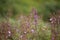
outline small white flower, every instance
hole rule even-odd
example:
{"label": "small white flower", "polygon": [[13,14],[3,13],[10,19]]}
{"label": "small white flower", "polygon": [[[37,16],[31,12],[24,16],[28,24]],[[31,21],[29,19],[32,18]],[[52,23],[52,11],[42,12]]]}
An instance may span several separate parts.
{"label": "small white flower", "polygon": [[23,32],[26,34],[28,32]]}
{"label": "small white flower", "polygon": [[34,33],[34,30],[32,28],[31,32]]}
{"label": "small white flower", "polygon": [[11,31],[8,31],[9,34],[11,34]]}
{"label": "small white flower", "polygon": [[23,36],[24,35],[19,36],[22,38]]}
{"label": "small white flower", "polygon": [[54,20],[52,19],[54,18],[50,18],[50,21]]}
{"label": "small white flower", "polygon": [[11,36],[11,31],[8,31],[9,35],[8,33],[8,36]]}

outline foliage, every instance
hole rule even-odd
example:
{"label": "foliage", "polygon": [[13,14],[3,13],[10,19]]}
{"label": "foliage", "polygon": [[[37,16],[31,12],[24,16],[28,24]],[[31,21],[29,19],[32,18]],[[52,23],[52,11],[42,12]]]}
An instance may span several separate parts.
{"label": "foliage", "polygon": [[[60,0],[0,0],[0,22],[2,23],[0,24],[0,33],[1,33],[1,30],[3,32],[3,29],[5,33],[3,33],[3,35],[0,34],[1,37],[0,37],[1,39],[4,39],[4,36],[6,39],[7,40],[6,36],[8,36],[8,35],[5,35],[8,30],[6,30],[6,27],[8,29],[7,27],[8,27],[7,25],[12,24],[10,25],[11,31],[12,31],[12,35],[11,37],[13,40],[26,40],[27,39],[27,40],[51,40],[51,38],[50,38],[51,36],[50,35],[51,35],[51,29],[50,29],[50,24],[46,22],[43,21],[49,21],[50,18],[52,13],[52,14],[58,11],[57,10],[60,10]],[[3,26],[5,27],[4,29],[2,28]],[[3,22],[1,22],[2,20]],[[5,32],[5,30],[7,31]],[[15,18],[13,19],[13,18]],[[6,19],[8,19],[6,20]],[[7,21],[9,21],[7,22]],[[35,8],[35,9],[34,8]],[[32,10],[32,11],[31,10]],[[18,17],[17,17],[18,16]],[[41,17],[42,16],[42,17]],[[42,20],[43,19],[43,20]],[[5,22],[6,22],[6,23]],[[5,35],[5,36],[4,35]],[[2,37],[2,38],[1,38]]]}
{"label": "foliage", "polygon": [[[38,14],[32,13],[33,15],[28,15],[28,16],[22,15],[20,17],[18,20],[14,20],[10,18],[7,23],[7,20],[0,20],[3,21],[3,23],[1,22],[1,24],[0,24],[1,26],[0,25],[1,29],[0,29],[0,32],[1,30],[5,30],[5,28],[8,29],[8,30],[6,30],[6,32],[4,31],[5,32],[5,34],[1,35],[2,38],[1,39],[4,39],[5,36],[3,37],[3,35],[5,35],[7,31],[8,32],[9,29],[12,31],[12,36],[11,37],[12,40],[26,40],[27,39],[27,40],[50,40],[50,35],[51,35],[50,27],[48,23],[45,23],[40,19],[40,16],[37,15]],[[5,27],[4,29],[1,28],[3,27],[4,24],[4,27]],[[6,40],[9,40],[6,38]],[[6,35],[7,37],[8,35]],[[36,17],[37,17],[37,20]],[[6,26],[9,25],[9,26]],[[9,28],[6,28],[9,27]],[[10,25],[10,24],[12,24]],[[37,15],[37,16],[36,15]],[[11,29],[10,28],[11,28]],[[2,31],[3,32],[3,31]]]}

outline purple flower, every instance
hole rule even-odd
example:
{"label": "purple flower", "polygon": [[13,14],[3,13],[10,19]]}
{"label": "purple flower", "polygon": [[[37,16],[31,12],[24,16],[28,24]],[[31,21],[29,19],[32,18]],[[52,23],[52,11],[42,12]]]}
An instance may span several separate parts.
{"label": "purple flower", "polygon": [[54,37],[52,37],[52,40],[54,40]]}
{"label": "purple flower", "polygon": [[29,28],[30,27],[30,23],[27,21],[26,20],[26,24]]}
{"label": "purple flower", "polygon": [[38,22],[34,21],[33,24],[36,25],[37,23]]}
{"label": "purple flower", "polygon": [[39,15],[34,15],[34,19],[37,20],[38,16]]}
{"label": "purple flower", "polygon": [[37,20],[38,18],[37,11],[34,7],[33,11],[34,17],[34,22],[36,28],[37,25]]}

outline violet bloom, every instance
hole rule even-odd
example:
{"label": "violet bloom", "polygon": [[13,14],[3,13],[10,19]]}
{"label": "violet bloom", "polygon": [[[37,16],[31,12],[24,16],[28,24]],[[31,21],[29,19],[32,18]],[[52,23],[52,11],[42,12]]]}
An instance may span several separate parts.
{"label": "violet bloom", "polygon": [[52,40],[56,39],[53,37],[52,37]]}
{"label": "violet bloom", "polygon": [[30,24],[27,20],[26,23],[29,28],[30,26]]}
{"label": "violet bloom", "polygon": [[36,9],[33,9],[34,17],[34,21],[36,27],[37,25],[37,19],[38,17]]}
{"label": "violet bloom", "polygon": [[36,21],[33,21],[33,25],[36,25],[37,24]]}
{"label": "violet bloom", "polygon": [[34,15],[34,19],[37,20],[38,16],[39,15]]}
{"label": "violet bloom", "polygon": [[34,18],[36,21],[38,17],[37,13],[37,10],[35,9],[33,9]]}

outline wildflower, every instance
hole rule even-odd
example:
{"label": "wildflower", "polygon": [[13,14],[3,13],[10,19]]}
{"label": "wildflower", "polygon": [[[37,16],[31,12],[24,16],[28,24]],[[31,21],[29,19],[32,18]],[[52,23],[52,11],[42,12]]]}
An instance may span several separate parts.
{"label": "wildflower", "polygon": [[37,10],[35,9],[33,9],[34,16],[34,20],[35,28],[37,25],[37,18],[38,20]]}
{"label": "wildflower", "polygon": [[28,32],[25,31],[24,33],[26,34]]}
{"label": "wildflower", "polygon": [[34,20],[33,24],[36,25],[37,24]]}
{"label": "wildflower", "polygon": [[11,31],[8,31],[9,34],[11,34]]}
{"label": "wildflower", "polygon": [[11,31],[8,31],[8,36],[11,36]]}
{"label": "wildflower", "polygon": [[56,23],[56,18],[50,18],[51,23]]}
{"label": "wildflower", "polygon": [[22,38],[24,36],[22,35],[19,37]]}
{"label": "wildflower", "polygon": [[30,23],[27,21],[26,20],[26,24],[29,28],[30,27]]}
{"label": "wildflower", "polygon": [[34,15],[34,19],[37,20],[38,16],[39,15]]}
{"label": "wildflower", "polygon": [[34,33],[35,31],[36,30],[32,29],[31,32]]}
{"label": "wildflower", "polygon": [[54,20],[52,19],[54,18],[50,18],[50,21]]}
{"label": "wildflower", "polygon": [[52,37],[52,40],[54,40],[54,37]]}

